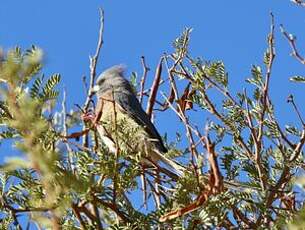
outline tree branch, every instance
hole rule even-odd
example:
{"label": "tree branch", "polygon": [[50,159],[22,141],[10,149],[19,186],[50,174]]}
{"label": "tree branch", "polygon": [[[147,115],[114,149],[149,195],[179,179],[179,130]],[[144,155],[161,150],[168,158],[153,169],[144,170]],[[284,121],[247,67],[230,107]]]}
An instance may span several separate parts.
{"label": "tree branch", "polygon": [[292,50],[292,54],[291,55],[297,59],[301,64],[305,65],[305,61],[304,57],[300,55],[296,47],[296,37],[293,35],[286,32],[282,24],[280,27],[282,33],[286,39],[287,39]]}
{"label": "tree branch", "polygon": [[139,99],[140,104],[142,104],[142,102],[144,94],[144,89],[147,76],[147,74],[150,69],[146,64],[145,57],[143,56],[141,57],[141,61],[143,68],[143,74],[140,82],[140,86]]}
{"label": "tree branch", "polygon": [[83,107],[85,112],[86,111],[87,111],[90,102],[92,97],[93,97],[94,93],[92,90],[92,89],[94,85],[96,74],[96,68],[100,53],[103,43],[104,24],[104,12],[102,8],[99,9],[100,17],[100,26],[98,38],[98,41],[95,54],[93,57],[90,57],[90,80],[89,87],[86,100]]}

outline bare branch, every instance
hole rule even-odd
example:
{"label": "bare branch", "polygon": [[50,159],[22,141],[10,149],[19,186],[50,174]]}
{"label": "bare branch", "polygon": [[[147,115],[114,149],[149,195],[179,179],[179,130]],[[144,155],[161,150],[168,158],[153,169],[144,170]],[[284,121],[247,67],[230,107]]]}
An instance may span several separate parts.
{"label": "bare branch", "polygon": [[[90,57],[90,81],[87,96],[85,102],[83,106],[83,110],[86,113],[92,100],[93,94],[94,96],[93,88],[96,76],[96,68],[98,60],[100,55],[100,51],[102,47],[103,43],[104,22],[104,12],[102,8],[99,9],[100,17],[100,27],[99,32],[97,45],[95,55],[92,57]],[[88,135],[84,135],[83,138],[83,144],[86,148],[88,145]],[[83,130],[86,128],[84,124]]]}
{"label": "bare branch", "polygon": [[128,217],[121,211],[119,209],[116,205],[117,204],[115,204],[111,202],[111,203],[98,198],[99,197],[93,196],[93,200],[96,204],[100,204],[107,208],[111,209],[121,220],[125,222],[129,222]]}
{"label": "bare branch", "polygon": [[94,85],[96,74],[96,68],[98,60],[100,55],[100,51],[102,47],[103,43],[104,24],[104,12],[102,8],[99,9],[100,17],[100,27],[99,31],[97,47],[96,46],[96,51],[93,57],[90,57],[90,80],[88,92],[86,100],[83,107],[86,112],[88,108],[89,107],[90,101],[94,94],[92,90],[92,89]]}
{"label": "bare branch", "polygon": [[282,24],[280,27],[282,33],[286,39],[287,39],[292,50],[292,51],[291,55],[297,59],[301,64],[305,65],[305,61],[304,57],[300,55],[296,47],[296,37],[294,35],[290,34],[287,32],[285,30]]}
{"label": "bare branch", "polygon": [[77,207],[78,206],[74,205],[72,206],[72,210],[74,214],[78,220],[80,224],[81,229],[84,230],[88,228],[86,228],[86,224],[85,222],[82,218],[79,211],[78,212]]}
{"label": "bare branch", "polygon": [[294,109],[295,110],[300,121],[303,127],[305,127],[305,123],[297,106],[295,103],[293,95],[289,95],[288,100],[287,98],[287,102],[292,104]]}
{"label": "bare branch", "polygon": [[305,128],[302,132],[301,138],[300,139],[294,150],[293,155],[291,157],[290,162],[292,162],[296,160],[301,152],[303,147],[305,143]]}
{"label": "bare branch", "polygon": [[141,179],[141,183],[143,195],[143,205],[147,210],[147,186],[145,172],[145,167],[146,166],[142,165],[141,176],[140,175]]}
{"label": "bare branch", "polygon": [[141,105],[142,103],[143,98],[144,94],[144,91],[145,83],[147,76],[147,74],[150,69],[146,64],[145,57],[143,56],[141,57],[141,61],[143,68],[143,73],[140,84],[139,101]]}
{"label": "bare branch", "polygon": [[[66,88],[64,88],[63,93],[62,109],[63,121],[63,133],[62,135],[66,137],[67,135],[68,137],[68,131],[67,118],[66,101]],[[73,160],[73,152],[70,146],[66,141],[65,143],[68,153],[68,160],[69,168],[73,171],[74,171]]]}
{"label": "bare branch", "polygon": [[255,157],[254,155],[256,167],[258,171],[261,187],[264,191],[266,188],[266,183],[261,162],[261,153],[263,146],[262,140],[263,136],[263,132],[265,115],[266,112],[268,107],[267,98],[268,98],[269,84],[271,75],[272,67],[274,60],[275,56],[274,39],[274,27],[275,29],[274,21],[274,17],[272,13],[270,13],[271,19],[270,32],[268,36],[268,47],[267,56],[268,54],[267,61],[267,67],[264,86],[262,96],[262,110],[260,114],[259,123],[258,133],[256,138],[254,139],[256,140],[255,145]]}

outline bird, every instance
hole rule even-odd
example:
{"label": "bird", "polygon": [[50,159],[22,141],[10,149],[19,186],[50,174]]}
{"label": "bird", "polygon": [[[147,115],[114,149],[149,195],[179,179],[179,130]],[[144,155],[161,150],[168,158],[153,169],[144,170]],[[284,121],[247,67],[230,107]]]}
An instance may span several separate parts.
{"label": "bird", "polygon": [[[99,75],[93,88],[93,92],[96,94],[97,100],[95,112],[97,124],[97,131],[103,142],[108,148],[110,152],[115,153],[118,149],[140,152],[143,159],[139,160],[149,166],[158,166],[158,162],[162,162],[171,168],[171,170],[165,169],[163,172],[167,174],[168,176],[178,178],[185,173],[186,168],[177,162],[168,158],[164,154],[168,151],[165,146],[159,133],[147,114],[143,109],[129,81],[124,76],[125,66],[121,65],[117,65],[105,70]],[[123,131],[129,128],[133,136],[129,139],[118,131]]]}
{"label": "bird", "polygon": [[[176,181],[190,171],[184,166],[174,160],[167,158],[164,154],[168,151],[165,146],[159,133],[147,114],[143,109],[129,81],[124,77],[125,65],[116,65],[107,69],[99,75],[92,89],[92,93],[96,94],[97,99],[97,103],[95,111],[95,121],[98,133],[103,142],[108,148],[110,152],[115,153],[119,150],[135,150],[142,153],[142,157],[141,162],[148,166],[157,166],[159,170]],[[232,189],[246,189],[259,190],[242,184],[224,180],[224,187]],[[127,127],[131,127],[133,137],[127,139],[117,131],[124,131]],[[209,176],[205,175],[200,175],[200,181],[205,183],[209,180]],[[172,171],[160,166],[158,162],[162,162],[172,169]]]}

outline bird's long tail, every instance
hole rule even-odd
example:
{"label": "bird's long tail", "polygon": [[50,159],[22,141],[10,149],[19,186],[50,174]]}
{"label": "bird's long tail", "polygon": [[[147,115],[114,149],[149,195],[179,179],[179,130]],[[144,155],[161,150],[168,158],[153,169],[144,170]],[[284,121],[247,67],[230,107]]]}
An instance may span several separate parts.
{"label": "bird's long tail", "polygon": [[165,172],[165,171],[169,171],[168,170],[164,168],[161,169],[164,169],[164,172],[164,173],[173,178],[173,176],[168,174],[172,174],[174,173],[178,178],[182,176],[185,173],[186,169],[186,168],[175,161],[170,159],[169,159],[157,150],[154,150],[154,154],[153,159],[157,159],[157,160],[162,162],[171,168],[175,172],[170,171],[172,173],[169,173]]}
{"label": "bird's long tail", "polygon": [[[161,153],[157,151],[154,151],[154,159],[158,159],[158,161],[161,161],[172,169],[173,169],[173,171],[158,165],[158,167],[160,171],[176,181],[185,173],[187,169],[185,167],[173,160],[169,159]],[[237,190],[250,189],[256,191],[260,190],[259,188],[255,188],[238,182],[224,180],[223,182],[225,187],[230,189]],[[200,175],[200,181],[205,182],[209,181],[209,176],[207,175]],[[152,164],[158,164],[155,161],[149,160],[154,163]]]}

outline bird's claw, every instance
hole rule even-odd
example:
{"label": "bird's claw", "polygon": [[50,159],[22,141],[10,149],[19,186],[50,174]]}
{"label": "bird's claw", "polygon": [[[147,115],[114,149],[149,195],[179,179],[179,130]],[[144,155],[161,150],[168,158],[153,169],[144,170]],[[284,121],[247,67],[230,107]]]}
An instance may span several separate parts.
{"label": "bird's claw", "polygon": [[85,113],[81,116],[81,117],[83,121],[88,122],[86,121],[91,121],[91,122],[95,121],[96,115],[94,112],[90,111]]}

